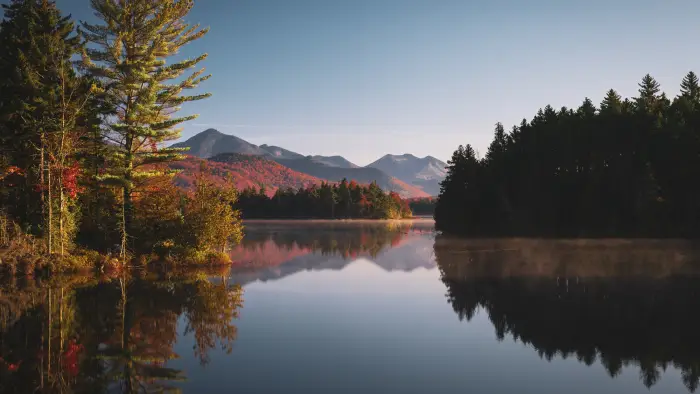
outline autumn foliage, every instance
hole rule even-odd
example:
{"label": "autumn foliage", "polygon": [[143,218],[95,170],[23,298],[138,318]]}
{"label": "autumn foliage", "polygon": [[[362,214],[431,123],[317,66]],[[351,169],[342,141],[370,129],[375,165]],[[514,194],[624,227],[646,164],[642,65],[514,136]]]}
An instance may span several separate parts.
{"label": "autumn foliage", "polygon": [[303,187],[313,184],[320,184],[322,180],[305,174],[294,171],[275,162],[259,156],[232,154],[218,155],[216,160],[206,160],[189,156],[183,160],[171,163],[170,168],[180,171],[174,181],[180,186],[186,189],[191,189],[196,175],[200,169],[201,163],[206,162],[207,166],[208,177],[213,183],[221,185],[230,182],[239,190],[251,187],[257,188],[264,186],[267,191],[272,194],[279,188],[294,188]]}

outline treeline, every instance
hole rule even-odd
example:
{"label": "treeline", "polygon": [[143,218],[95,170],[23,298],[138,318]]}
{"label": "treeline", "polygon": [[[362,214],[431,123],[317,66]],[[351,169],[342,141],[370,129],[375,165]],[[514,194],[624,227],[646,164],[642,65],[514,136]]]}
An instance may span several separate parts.
{"label": "treeline", "polygon": [[170,60],[183,46],[203,36],[208,31],[183,22],[195,2],[191,0],[136,0],[125,2],[98,0],[90,2],[100,21],[96,24],[81,22],[79,27],[59,10],[53,0],[12,0],[3,7],[4,13],[0,28],[0,192],[0,251],[13,249],[21,260],[27,254],[70,256],[80,247],[115,253],[124,259],[135,254],[151,252],[156,244],[165,247],[179,246],[199,256],[224,250],[231,235],[235,239],[241,230],[236,213],[230,208],[236,196],[232,189],[218,186],[201,177],[191,193],[184,195],[174,189],[167,163],[182,158],[180,150],[164,148],[164,143],[179,137],[178,125],[197,116],[178,117],[177,112],[183,103],[207,98],[209,94],[185,94],[209,78],[202,70],[193,70],[207,54],[179,61]]}
{"label": "treeline", "polygon": [[525,120],[507,132],[499,122],[496,126],[494,138],[484,158],[479,158],[471,146],[460,146],[449,161],[448,174],[442,185],[435,212],[436,227],[444,232],[473,235],[578,236],[664,236],[693,237],[700,234],[700,88],[696,74],[690,71],[683,79],[679,95],[671,100],[661,91],[659,83],[647,74],[640,83],[637,97],[624,99],[614,90],[609,90],[598,108],[587,98],[577,109],[545,107],[530,121]]}
{"label": "treeline", "polygon": [[414,198],[408,200],[409,206],[414,216],[415,215],[433,215],[435,210],[435,206],[436,200],[431,197],[425,197],[423,198]]}
{"label": "treeline", "polygon": [[241,212],[242,216],[247,219],[262,218],[308,218],[331,219],[361,218],[374,219],[397,219],[411,217],[411,211],[406,200],[401,199],[399,195],[393,191],[386,193],[374,182],[367,186],[361,185],[354,181],[343,179],[340,183],[334,184],[323,182],[320,186],[314,185],[296,190],[290,188],[284,189],[278,189],[272,197],[268,196],[264,187],[257,188],[251,187],[242,190],[234,207]]}

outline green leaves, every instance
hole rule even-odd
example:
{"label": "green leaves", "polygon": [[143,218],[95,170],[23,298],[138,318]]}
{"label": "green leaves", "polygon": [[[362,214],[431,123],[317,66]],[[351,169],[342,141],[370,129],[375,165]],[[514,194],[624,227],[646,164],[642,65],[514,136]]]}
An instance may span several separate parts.
{"label": "green leaves", "polygon": [[101,24],[82,23],[81,35],[94,46],[83,51],[82,67],[93,77],[99,80],[104,88],[102,103],[110,107],[112,124],[106,123],[106,137],[116,144],[110,155],[108,171],[111,177],[103,177],[104,181],[118,182],[123,189],[124,220],[122,226],[123,243],[126,247],[127,233],[133,216],[131,197],[136,184],[163,173],[152,168],[156,164],[180,159],[184,157],[175,150],[162,149],[161,144],[179,137],[181,131],[175,128],[179,124],[194,119],[196,115],[174,117],[182,103],[207,98],[209,94],[186,96],[180,95],[184,89],[193,89],[211,76],[202,76],[203,70],[194,72],[183,80],[175,83],[167,83],[179,78],[206,58],[207,54],[167,65],[167,59],[178,53],[181,47],[203,36],[208,30],[189,25],[183,21],[195,3],[191,0],[136,0],[116,2],[112,0],[91,0],[91,4],[97,16],[102,20]]}

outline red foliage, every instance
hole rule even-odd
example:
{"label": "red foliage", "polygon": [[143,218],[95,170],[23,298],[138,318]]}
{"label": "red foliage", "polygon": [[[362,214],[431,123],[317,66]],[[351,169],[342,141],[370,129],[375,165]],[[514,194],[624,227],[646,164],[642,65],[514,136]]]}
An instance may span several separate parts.
{"label": "red foliage", "polygon": [[79,368],[78,357],[82,352],[84,348],[82,344],[78,344],[73,339],[69,341],[67,348],[62,355],[61,361],[64,368],[73,378],[79,374]]}
{"label": "red foliage", "polygon": [[396,189],[400,190],[399,194],[403,197],[412,198],[420,198],[429,197],[430,195],[418,187],[410,185],[407,183],[395,178],[391,178],[392,189]]}
{"label": "red foliage", "polygon": [[371,202],[367,199],[366,195],[362,194],[360,198],[359,204],[364,208],[370,207],[371,206]]}
{"label": "red foliage", "polygon": [[80,189],[78,185],[78,178],[80,171],[79,163],[76,160],[71,167],[64,168],[63,173],[63,188],[65,192],[68,196],[72,198],[76,198],[78,193]]}
{"label": "red foliage", "polygon": [[[304,188],[308,191],[314,191],[323,181],[336,186],[341,182],[331,182],[303,173],[295,171],[276,162],[259,156],[236,154],[226,158],[226,162],[207,160],[211,179],[218,184],[223,184],[227,176],[231,176],[234,184],[239,191],[249,187],[259,188],[263,184],[268,196],[272,197],[278,189],[291,188],[295,189]],[[171,168],[183,171],[176,176],[176,181],[179,186],[189,189],[193,185],[194,176],[199,170],[199,164],[204,160],[189,156],[184,160],[169,164]],[[426,193],[419,188],[408,184],[392,177],[391,183],[399,196],[422,197],[429,197]],[[351,190],[359,186],[357,181],[351,180],[348,185]]]}
{"label": "red foliage", "polygon": [[3,364],[9,372],[16,372],[19,368],[22,363],[21,359],[19,362],[15,363],[10,363],[6,361],[1,357],[0,358],[0,364]]}
{"label": "red foliage", "polygon": [[[208,161],[209,178],[220,185],[226,182],[226,178],[230,176],[237,189],[242,190],[248,187],[254,187],[265,186],[268,196],[272,196],[278,188],[297,188],[312,187],[323,180],[309,175],[294,171],[275,162],[258,156],[246,156],[235,161],[227,162]],[[199,165],[203,159],[189,157],[184,160],[172,163],[171,168],[182,170],[175,179],[178,185],[189,189],[193,184],[195,174],[199,172]]]}

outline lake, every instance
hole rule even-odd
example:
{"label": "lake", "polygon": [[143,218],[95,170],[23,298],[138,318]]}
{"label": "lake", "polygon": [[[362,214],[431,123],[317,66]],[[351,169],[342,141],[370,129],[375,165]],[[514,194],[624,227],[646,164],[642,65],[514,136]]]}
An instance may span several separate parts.
{"label": "lake", "polygon": [[697,316],[700,309],[700,249],[693,243],[677,240],[601,240],[455,239],[434,234],[430,219],[410,223],[352,222],[259,222],[247,224],[245,241],[231,252],[236,266],[188,274],[179,272],[135,273],[128,277],[104,275],[94,278],[2,279],[0,299],[0,393],[51,392],[142,392],[177,388],[186,393],[456,393],[690,393],[700,384],[700,327]]}

